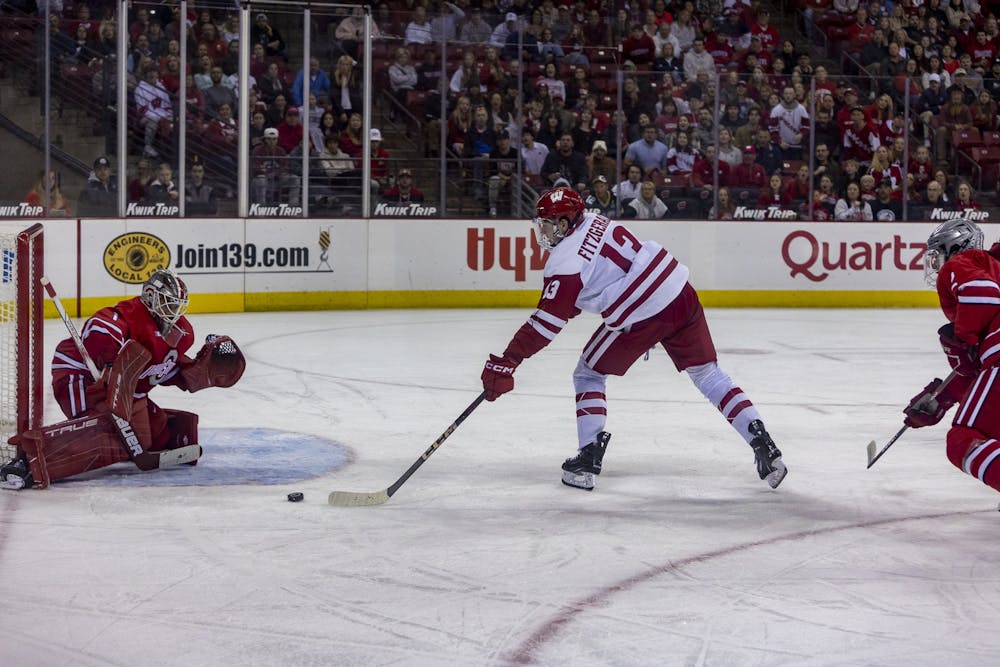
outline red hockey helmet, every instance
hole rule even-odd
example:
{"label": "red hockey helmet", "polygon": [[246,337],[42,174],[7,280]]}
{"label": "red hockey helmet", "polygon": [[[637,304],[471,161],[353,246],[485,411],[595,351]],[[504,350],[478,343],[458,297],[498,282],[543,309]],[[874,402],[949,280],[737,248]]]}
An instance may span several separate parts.
{"label": "red hockey helmet", "polygon": [[[535,224],[539,243],[544,249],[551,249],[561,241],[573,227],[579,223],[585,208],[584,200],[574,189],[567,187],[557,187],[542,194],[536,204],[536,216],[533,222]],[[560,223],[564,218],[567,222],[566,229],[561,229]]]}

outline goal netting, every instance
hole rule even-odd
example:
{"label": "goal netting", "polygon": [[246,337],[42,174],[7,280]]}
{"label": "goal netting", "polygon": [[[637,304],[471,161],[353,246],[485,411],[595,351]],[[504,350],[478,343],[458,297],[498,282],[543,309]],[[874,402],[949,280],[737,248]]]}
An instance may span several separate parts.
{"label": "goal netting", "polygon": [[43,272],[43,227],[39,223],[25,230],[24,225],[0,224],[0,464],[17,453],[7,442],[11,436],[42,424],[43,389],[42,381],[43,327],[43,289],[39,283]]}

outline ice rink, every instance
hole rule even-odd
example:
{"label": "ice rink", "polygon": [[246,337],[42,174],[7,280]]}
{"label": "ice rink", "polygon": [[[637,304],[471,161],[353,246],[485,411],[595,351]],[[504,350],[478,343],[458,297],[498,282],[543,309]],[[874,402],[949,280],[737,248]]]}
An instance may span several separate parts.
{"label": "ice rink", "polygon": [[[777,492],[756,478],[751,450],[660,349],[608,385],[610,446],[594,493],[561,486],[559,464],[576,449],[571,370],[597,319],[582,314],[544,352],[519,366],[515,392],[478,408],[385,506],[339,509],[326,504],[330,490],[380,491],[396,480],[479,393],[481,366],[489,352],[500,352],[530,310],[316,312],[191,316],[199,340],[207,333],[230,334],[241,344],[249,363],[237,387],[189,395],[164,387],[152,396],[161,405],[199,412],[205,453],[197,467],[140,474],[129,464],[44,491],[0,492],[0,626],[5,630],[0,666],[432,665],[864,665],[935,666],[996,665],[1000,651],[1000,495],[950,466],[943,451],[947,424],[907,433],[867,472],[865,445],[874,438],[881,447],[901,426],[901,408],[932,378],[949,372],[935,335],[943,315],[932,310],[708,310],[722,365],[756,403],[790,470]],[[55,319],[46,323],[47,357],[65,331]],[[59,410],[50,399],[46,421],[58,421]],[[291,490],[305,493],[304,502],[288,503]]]}

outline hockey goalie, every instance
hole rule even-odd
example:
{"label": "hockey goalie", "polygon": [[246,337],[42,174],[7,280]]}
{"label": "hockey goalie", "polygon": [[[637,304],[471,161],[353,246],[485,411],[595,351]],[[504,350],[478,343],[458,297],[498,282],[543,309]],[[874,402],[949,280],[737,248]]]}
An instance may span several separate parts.
{"label": "hockey goalie", "polygon": [[185,282],[167,269],[155,270],[142,286],[141,295],[102,309],[86,321],[79,337],[83,350],[73,336],[58,343],[51,365],[53,393],[67,420],[14,436],[9,442],[18,447],[18,457],[0,467],[0,488],[17,489],[29,487],[44,488],[55,481],[131,459],[143,471],[180,463],[195,463],[202,452],[198,444],[198,416],[191,412],[161,408],[148,397],[151,390],[158,385],[173,385],[192,393],[210,387],[231,387],[240,379],[245,368],[245,357],[230,337],[210,335],[193,358],[185,354],[193,347],[194,335],[190,322],[184,317],[189,301]]}

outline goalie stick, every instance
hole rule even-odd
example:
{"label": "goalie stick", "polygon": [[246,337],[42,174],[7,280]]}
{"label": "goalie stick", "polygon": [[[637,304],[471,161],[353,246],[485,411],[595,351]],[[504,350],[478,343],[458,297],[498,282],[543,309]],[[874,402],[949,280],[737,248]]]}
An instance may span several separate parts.
{"label": "goalie stick", "polygon": [[[885,453],[903,434],[910,426],[904,425],[888,442],[881,450],[876,453],[876,443],[873,439],[867,446],[867,451],[868,463],[866,469],[870,469]],[[941,383],[929,398],[932,399],[936,398],[955,376],[956,372],[953,370]]]}
{"label": "goalie stick", "polygon": [[[130,423],[117,415],[110,413],[114,422],[123,445],[137,467],[144,471],[189,463],[198,459],[201,453],[200,445],[189,445],[160,452],[145,452]],[[60,316],[84,362],[87,366],[95,382],[102,376],[84,345],[80,335],[67,313],[53,286],[47,276],[42,276],[39,280]]]}
{"label": "goalie stick", "polygon": [[386,503],[389,499],[456,429],[482,402],[487,395],[484,390],[455,420],[441,435],[410,467],[398,480],[386,489],[373,493],[338,491],[334,491],[329,494],[328,501],[330,505],[346,507],[361,506],[373,506]]}

